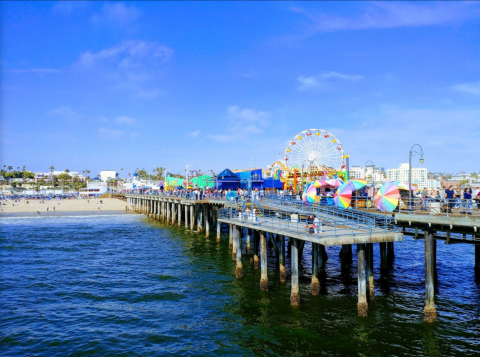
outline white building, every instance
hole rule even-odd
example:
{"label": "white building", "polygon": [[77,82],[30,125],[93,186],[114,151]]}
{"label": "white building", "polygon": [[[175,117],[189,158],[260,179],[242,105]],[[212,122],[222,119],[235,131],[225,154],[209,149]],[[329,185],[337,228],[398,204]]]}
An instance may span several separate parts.
{"label": "white building", "polygon": [[[428,189],[438,188],[441,187],[440,182],[436,180],[430,180],[427,178],[428,174],[427,168],[412,168],[412,184],[417,186],[418,188],[422,188],[426,187]],[[405,163],[400,165],[398,169],[387,169],[386,174],[386,181],[402,181],[409,182],[409,163]]]}
{"label": "white building", "polygon": [[385,181],[385,175],[384,177],[383,169],[376,166],[360,167],[362,166],[352,166],[349,171],[349,178],[351,179],[362,178],[366,179],[370,183],[375,181],[375,186],[377,186]]}
{"label": "white building", "polygon": [[105,182],[108,181],[108,180],[116,177],[116,171],[114,170],[104,170],[100,171],[100,177],[101,181]]}
{"label": "white building", "polygon": [[83,188],[79,190],[79,194],[83,196],[95,196],[100,195],[108,191],[108,187],[106,182],[98,181],[87,181],[87,188]]}

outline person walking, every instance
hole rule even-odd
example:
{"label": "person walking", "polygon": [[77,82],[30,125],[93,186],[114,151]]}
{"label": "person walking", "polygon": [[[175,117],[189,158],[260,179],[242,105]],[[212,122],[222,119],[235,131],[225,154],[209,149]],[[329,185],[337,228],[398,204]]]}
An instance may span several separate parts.
{"label": "person walking", "polygon": [[460,209],[462,204],[461,199],[462,194],[460,186],[457,186],[455,190],[454,196],[456,201],[455,207],[456,209]]}
{"label": "person walking", "polygon": [[[466,213],[470,215],[472,214],[472,192],[471,188],[468,187],[464,189],[463,196],[463,207],[464,209],[462,213],[464,214]],[[466,212],[467,210],[468,207],[469,212]]]}
{"label": "person walking", "polygon": [[445,197],[444,195],[445,202],[447,206],[447,212],[450,213],[452,212],[455,202],[455,198],[454,197],[455,191],[453,190],[453,186],[450,185],[445,191]]}

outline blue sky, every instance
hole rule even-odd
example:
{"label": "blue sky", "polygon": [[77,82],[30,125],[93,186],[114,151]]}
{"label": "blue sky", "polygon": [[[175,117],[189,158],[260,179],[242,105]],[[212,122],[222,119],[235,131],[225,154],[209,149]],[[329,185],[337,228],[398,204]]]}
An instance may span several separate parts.
{"label": "blue sky", "polygon": [[194,164],[203,171],[266,166],[275,161],[295,134],[309,128],[326,129],[338,137],[354,165],[364,165],[367,159],[386,168],[398,167],[399,163],[408,162],[408,151],[413,144],[420,143],[425,151],[425,166],[431,171],[480,171],[480,2],[103,2],[1,2],[1,165],[24,166],[33,171],[45,171],[53,164],[57,169],[88,170],[95,174],[106,168],[123,169],[127,173],[139,168],[169,167],[175,173],[184,171],[186,164]]}

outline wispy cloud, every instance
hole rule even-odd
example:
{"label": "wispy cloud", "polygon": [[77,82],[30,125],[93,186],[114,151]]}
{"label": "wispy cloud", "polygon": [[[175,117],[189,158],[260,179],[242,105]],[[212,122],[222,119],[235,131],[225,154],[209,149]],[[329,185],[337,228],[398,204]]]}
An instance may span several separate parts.
{"label": "wispy cloud", "polygon": [[228,127],[227,132],[222,134],[210,135],[211,138],[216,141],[223,142],[231,141],[247,137],[251,135],[259,134],[263,133],[263,129],[267,124],[270,117],[270,113],[249,108],[241,108],[238,106],[235,105],[227,107],[227,113],[226,117],[228,122]]}
{"label": "wispy cloud", "polygon": [[83,75],[87,75],[91,81],[101,82],[102,85],[107,84],[117,89],[130,91],[135,97],[147,99],[156,97],[159,91],[156,87],[158,84],[158,79],[161,75],[165,64],[171,57],[174,54],[172,49],[156,42],[151,42],[135,40],[125,41],[118,45],[103,49],[97,52],[89,51],[83,52],[73,67],[75,71]]}
{"label": "wispy cloud", "polygon": [[89,6],[89,2],[79,1],[56,1],[51,10],[55,13],[64,14],[68,15],[73,13],[74,12]]}
{"label": "wispy cloud", "polygon": [[296,79],[301,83],[297,88],[298,90],[303,91],[314,89],[327,89],[331,88],[335,83],[344,82],[353,82],[358,81],[364,78],[362,75],[349,75],[336,72],[326,72],[313,76],[305,77],[307,76],[301,76]]}
{"label": "wispy cloud", "polygon": [[351,16],[340,16],[317,11],[306,10],[303,8],[295,7],[291,10],[308,18],[309,22],[305,25],[303,33],[292,37],[308,37],[317,33],[321,33],[351,30],[385,29],[401,27],[418,27],[456,23],[469,18],[480,16],[480,11],[478,3],[470,2],[427,2],[423,3],[389,2],[369,2],[361,13]]}
{"label": "wispy cloud", "polygon": [[468,83],[465,83],[457,84],[451,87],[452,89],[457,91],[466,93],[477,96],[480,96],[480,82],[472,82]]}
{"label": "wispy cloud", "polygon": [[189,131],[188,136],[193,137],[198,137],[200,135],[201,131],[200,130],[196,130],[192,132],[190,132]]}
{"label": "wispy cloud", "polygon": [[114,3],[112,4],[104,4],[101,14],[96,14],[92,17],[93,23],[100,24],[111,23],[122,26],[128,25],[132,23],[136,20],[141,16],[141,12],[134,6],[128,6],[122,3]]}
{"label": "wispy cloud", "polygon": [[49,74],[53,74],[61,72],[60,70],[51,68],[29,68],[25,69],[13,69],[7,70],[8,72],[13,73],[19,74],[28,73]]}
{"label": "wispy cloud", "polygon": [[125,134],[125,132],[120,130],[113,130],[105,128],[99,128],[98,131],[98,136],[100,139],[107,140],[117,139],[123,137]]}
{"label": "wispy cloud", "polygon": [[136,120],[127,116],[118,116],[115,121],[119,124],[135,124],[136,122]]}
{"label": "wispy cloud", "polygon": [[77,121],[81,119],[83,115],[81,115],[68,106],[61,106],[61,107],[54,109],[49,112],[49,114],[58,116],[59,117],[64,121],[69,122]]}

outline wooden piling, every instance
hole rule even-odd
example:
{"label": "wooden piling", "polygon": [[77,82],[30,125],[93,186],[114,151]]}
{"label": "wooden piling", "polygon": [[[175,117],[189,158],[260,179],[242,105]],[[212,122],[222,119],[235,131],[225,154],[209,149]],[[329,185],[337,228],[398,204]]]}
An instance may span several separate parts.
{"label": "wooden piling", "polygon": [[251,248],[250,241],[251,237],[250,236],[250,232],[249,228],[246,228],[246,254],[249,255],[251,254]]}
{"label": "wooden piling", "polygon": [[370,300],[373,300],[375,297],[374,281],[373,260],[373,243],[368,243],[367,245],[366,243],[367,271],[367,278],[368,282],[369,296]]}
{"label": "wooden piling", "polygon": [[237,242],[234,238],[240,234],[238,232],[235,225],[232,225],[233,242],[232,243],[232,260],[236,260],[237,252]]}
{"label": "wooden piling", "polygon": [[379,243],[380,253],[381,262],[380,267],[381,270],[384,271],[388,269],[388,265],[387,248],[387,243]]}
{"label": "wooden piling", "polygon": [[202,229],[202,205],[200,204],[198,205],[197,206],[197,233],[200,233]]}
{"label": "wooden piling", "polygon": [[358,295],[358,302],[357,306],[358,312],[358,316],[365,317],[368,315],[367,289],[366,259],[366,248],[365,244],[357,244],[357,257]]}
{"label": "wooden piling", "polygon": [[205,216],[205,235],[208,240],[209,238],[210,231],[209,216],[209,205],[205,205],[205,211],[206,209]]}
{"label": "wooden piling", "polygon": [[326,253],[325,246],[320,244],[318,246],[318,270],[319,274],[321,274],[325,273],[326,258],[327,254]]}
{"label": "wooden piling", "polygon": [[297,239],[292,239],[291,250],[291,292],[290,301],[292,306],[298,306],[300,303],[299,287],[298,266],[298,250]]}
{"label": "wooden piling", "polygon": [[229,224],[229,248],[232,248],[233,246],[233,239],[232,226],[233,225]]}
{"label": "wooden piling", "polygon": [[184,215],[185,225],[185,229],[188,230],[189,224],[188,215],[189,217],[189,207],[188,205],[184,205]]}
{"label": "wooden piling", "polygon": [[394,260],[395,255],[394,252],[394,242],[387,242],[387,260],[389,264],[392,264]]}
{"label": "wooden piling", "polygon": [[268,285],[267,264],[267,245],[265,232],[260,232],[260,236],[261,262],[261,272],[260,289],[263,291],[268,291]]}
{"label": "wooden piling", "polygon": [[235,237],[235,242],[234,246],[236,246],[236,278],[242,278],[244,274],[243,273],[243,267],[241,257],[242,257],[241,240],[241,228],[240,226],[236,226],[234,231]]}
{"label": "wooden piling", "polygon": [[254,241],[254,255],[253,257],[254,269],[258,269],[259,267],[259,259],[258,255],[259,241],[259,236],[258,231],[254,230],[252,230],[252,233]]}
{"label": "wooden piling", "polygon": [[312,273],[311,290],[311,294],[315,296],[319,295],[320,289],[320,285],[318,277],[318,244],[316,243],[312,243]]}
{"label": "wooden piling", "polygon": [[435,264],[434,249],[433,244],[434,246],[433,230],[430,228],[425,231],[424,241],[425,245],[425,297],[424,320],[427,322],[434,322],[436,319],[436,310],[434,300],[434,280]]}
{"label": "wooden piling", "polygon": [[194,205],[191,205],[190,208],[190,231],[193,231],[194,229],[195,220],[194,219],[195,216],[194,211],[195,208]]}
{"label": "wooden piling", "polygon": [[287,278],[287,273],[285,265],[285,237],[282,235],[277,235],[278,239],[279,253],[279,273],[280,283],[285,283]]}
{"label": "wooden piling", "polygon": [[216,229],[216,242],[220,242],[221,240],[221,225],[220,221],[217,220]]}

